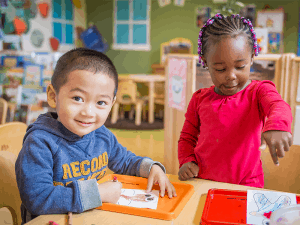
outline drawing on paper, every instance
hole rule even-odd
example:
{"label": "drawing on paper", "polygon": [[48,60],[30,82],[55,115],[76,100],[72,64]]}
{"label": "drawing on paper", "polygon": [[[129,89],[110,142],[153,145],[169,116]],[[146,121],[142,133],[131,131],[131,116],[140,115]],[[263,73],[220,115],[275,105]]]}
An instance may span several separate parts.
{"label": "drawing on paper", "polygon": [[121,195],[117,203],[117,204],[121,205],[126,206],[141,208],[145,208],[156,209],[157,207],[159,196],[159,191],[157,190],[152,190],[152,192],[148,193],[145,192],[145,190],[131,189],[122,189],[121,191]]}
{"label": "drawing on paper", "polygon": [[296,197],[294,194],[279,192],[257,191],[250,191],[250,189],[247,193],[247,224],[261,224],[265,225],[269,224],[269,219],[265,216],[276,210],[290,205],[292,204],[296,204]]}

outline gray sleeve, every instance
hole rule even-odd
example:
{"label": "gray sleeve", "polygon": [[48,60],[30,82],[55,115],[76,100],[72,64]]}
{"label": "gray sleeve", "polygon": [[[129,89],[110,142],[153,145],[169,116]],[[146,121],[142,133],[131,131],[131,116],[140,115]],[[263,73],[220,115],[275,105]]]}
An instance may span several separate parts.
{"label": "gray sleeve", "polygon": [[92,179],[90,180],[78,181],[77,180],[79,189],[81,202],[82,202],[83,210],[84,211],[101,206],[102,204],[101,198],[100,195],[98,188],[98,185],[96,179]]}
{"label": "gray sleeve", "polygon": [[154,161],[148,158],[144,158],[142,162],[141,163],[138,176],[147,178],[149,176],[150,172],[151,169],[154,164],[159,165],[166,174],[166,170],[165,168],[160,162]]}

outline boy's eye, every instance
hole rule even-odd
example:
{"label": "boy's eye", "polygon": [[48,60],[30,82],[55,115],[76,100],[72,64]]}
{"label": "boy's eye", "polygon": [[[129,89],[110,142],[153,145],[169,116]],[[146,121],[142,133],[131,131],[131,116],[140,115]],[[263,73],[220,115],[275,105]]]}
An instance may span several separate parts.
{"label": "boy's eye", "polygon": [[72,98],[74,99],[74,100],[79,102],[83,100],[81,99],[83,98],[76,96]]}
{"label": "boy's eye", "polygon": [[107,105],[106,102],[102,101],[98,101],[97,104],[101,106],[103,106]]}
{"label": "boy's eye", "polygon": [[235,67],[239,70],[241,70],[245,68],[245,66],[241,66],[243,67]]}
{"label": "boy's eye", "polygon": [[219,72],[224,72],[226,70],[224,69],[214,69]]}

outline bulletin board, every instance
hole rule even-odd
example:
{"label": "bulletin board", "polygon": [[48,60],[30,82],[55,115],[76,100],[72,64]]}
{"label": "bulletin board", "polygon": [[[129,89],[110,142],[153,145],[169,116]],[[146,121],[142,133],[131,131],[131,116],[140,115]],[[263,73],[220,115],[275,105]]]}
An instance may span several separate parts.
{"label": "bulletin board", "polygon": [[282,53],[284,52],[283,43],[283,38],[284,18],[285,14],[283,9],[277,9],[275,10],[266,10],[258,11],[257,13],[256,26],[260,28],[267,28],[269,32],[268,37],[269,35],[268,44],[268,53],[279,54],[277,53]]}

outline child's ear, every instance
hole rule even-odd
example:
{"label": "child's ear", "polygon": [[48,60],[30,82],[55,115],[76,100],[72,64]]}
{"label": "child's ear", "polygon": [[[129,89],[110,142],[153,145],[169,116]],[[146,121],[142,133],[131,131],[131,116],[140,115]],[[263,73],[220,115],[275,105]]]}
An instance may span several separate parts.
{"label": "child's ear", "polygon": [[52,108],[56,108],[56,93],[53,86],[51,85],[53,84],[49,84],[47,87],[47,99],[48,105]]}

